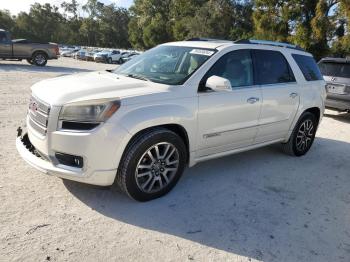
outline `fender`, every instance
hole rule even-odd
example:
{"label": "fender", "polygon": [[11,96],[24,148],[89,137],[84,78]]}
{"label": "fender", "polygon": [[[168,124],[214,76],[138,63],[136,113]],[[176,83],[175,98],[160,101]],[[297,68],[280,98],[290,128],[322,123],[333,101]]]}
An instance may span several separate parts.
{"label": "fender", "polygon": [[120,117],[117,122],[122,124],[123,126],[132,136],[145,129],[157,126],[169,124],[176,124],[182,126],[188,134],[189,144],[189,150],[190,152],[195,150],[195,143],[194,143],[197,130],[195,108],[197,104],[193,102],[194,98],[183,98],[181,105],[168,103],[160,105],[139,105],[127,106],[135,108],[128,108],[127,112]]}

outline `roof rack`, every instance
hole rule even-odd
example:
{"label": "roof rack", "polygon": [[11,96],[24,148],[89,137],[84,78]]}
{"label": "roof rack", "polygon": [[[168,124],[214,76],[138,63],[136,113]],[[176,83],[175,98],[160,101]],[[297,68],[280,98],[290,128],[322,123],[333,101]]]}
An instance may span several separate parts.
{"label": "roof rack", "polygon": [[199,37],[196,37],[188,39],[185,41],[201,41],[216,42],[225,42],[232,43],[232,41],[228,40],[221,39],[205,38]]}
{"label": "roof rack", "polygon": [[306,51],[304,49],[297,45],[295,45],[288,43],[274,41],[260,40],[253,40],[255,39],[250,40],[242,39],[243,40],[238,40],[233,43],[240,44],[253,44],[268,45],[282,47],[287,48],[294,49],[302,51]]}
{"label": "roof rack", "polygon": [[255,44],[266,45],[275,46],[293,49],[302,51],[306,51],[304,49],[297,45],[295,45],[288,43],[273,41],[262,40],[258,40],[250,39],[252,40],[247,39],[243,39],[235,41],[226,40],[220,39],[207,38],[195,37],[196,38],[192,38],[185,40],[188,41],[199,41],[218,42],[226,43],[245,44]]}

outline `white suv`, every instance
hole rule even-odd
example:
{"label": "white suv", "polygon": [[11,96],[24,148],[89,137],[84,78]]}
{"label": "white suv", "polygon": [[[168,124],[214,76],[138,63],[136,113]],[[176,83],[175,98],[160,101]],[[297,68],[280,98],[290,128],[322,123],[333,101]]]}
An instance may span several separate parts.
{"label": "white suv", "polygon": [[199,162],[280,142],[285,151],[294,156],[302,156],[311,148],[318,125],[324,113],[325,83],[312,56],[296,46],[274,42],[248,40],[235,42],[206,39],[195,39],[187,41],[163,44],[148,51],[111,72],[95,72],[61,77],[36,83],[32,88],[32,96],[28,111],[26,132],[19,128],[16,143],[20,155],[30,164],[39,170],[58,177],[91,184],[107,186],[115,183],[132,198],[142,202],[162,196],[174,187],[187,165],[191,167]]}

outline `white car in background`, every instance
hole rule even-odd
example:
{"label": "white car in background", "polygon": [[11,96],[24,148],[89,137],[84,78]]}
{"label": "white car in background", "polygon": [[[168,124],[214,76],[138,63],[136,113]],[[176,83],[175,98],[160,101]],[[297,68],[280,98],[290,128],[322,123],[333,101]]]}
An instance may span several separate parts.
{"label": "white car in background", "polygon": [[42,81],[33,85],[27,118],[27,131],[18,128],[17,148],[21,156],[30,164],[39,170],[52,175],[85,183],[107,186],[117,184],[128,196],[139,201],[147,201],[164,195],[172,189],[180,178],[186,166],[192,166],[199,162],[280,142],[284,151],[293,156],[301,156],[307,153],[313,143],[317,128],[324,114],[325,82],[311,54],[294,45],[275,42],[249,40],[236,42],[205,39],[196,39],[192,41],[175,42],[160,45],[127,62],[113,71],[96,72],[70,75]]}
{"label": "white car in background", "polygon": [[97,62],[103,62],[111,64],[114,63],[121,63],[122,61],[121,57],[123,56],[119,50],[106,50],[95,54],[94,57],[94,61]]}

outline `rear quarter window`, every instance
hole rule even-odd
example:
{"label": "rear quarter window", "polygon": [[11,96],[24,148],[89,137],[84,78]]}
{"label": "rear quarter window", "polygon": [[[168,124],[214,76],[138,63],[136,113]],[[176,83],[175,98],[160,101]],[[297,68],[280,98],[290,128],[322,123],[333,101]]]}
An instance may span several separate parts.
{"label": "rear quarter window", "polygon": [[323,77],[320,71],[318,66],[315,61],[313,57],[309,56],[302,55],[296,54],[292,54],[292,56],[302,72],[304,77],[307,81],[314,81],[323,80]]}

